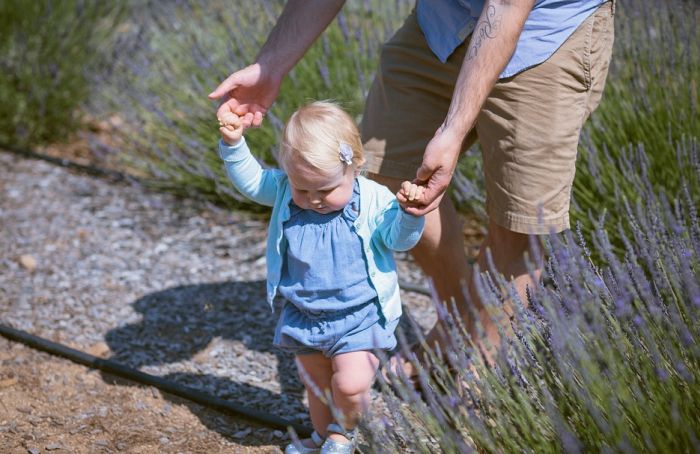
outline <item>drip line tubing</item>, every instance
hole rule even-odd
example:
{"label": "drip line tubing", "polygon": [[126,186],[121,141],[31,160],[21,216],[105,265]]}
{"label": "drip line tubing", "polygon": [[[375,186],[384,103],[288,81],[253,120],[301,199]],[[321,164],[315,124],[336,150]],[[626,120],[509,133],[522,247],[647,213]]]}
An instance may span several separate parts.
{"label": "drip line tubing", "polygon": [[215,410],[240,416],[269,427],[285,430],[292,428],[300,437],[307,437],[311,435],[312,429],[277,416],[239,405],[234,403],[163,378],[145,373],[108,359],[99,358],[86,353],[5,325],[0,323],[0,335],[33,348],[53,355],[62,357],[88,367],[101,370],[132,381],[154,387],[166,392]]}

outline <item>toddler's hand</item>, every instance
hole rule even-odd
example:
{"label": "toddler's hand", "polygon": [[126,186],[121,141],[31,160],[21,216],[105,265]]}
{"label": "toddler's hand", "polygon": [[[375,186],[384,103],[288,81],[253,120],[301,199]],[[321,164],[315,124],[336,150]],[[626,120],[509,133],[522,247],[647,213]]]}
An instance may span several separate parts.
{"label": "toddler's hand", "polygon": [[230,145],[235,145],[239,142],[246,127],[243,120],[238,116],[232,113],[227,113],[220,118],[219,119],[220,131],[223,141]]}
{"label": "toddler's hand", "polygon": [[398,201],[401,207],[405,209],[407,207],[421,202],[423,198],[425,187],[405,180],[402,184],[400,189],[396,195]]}

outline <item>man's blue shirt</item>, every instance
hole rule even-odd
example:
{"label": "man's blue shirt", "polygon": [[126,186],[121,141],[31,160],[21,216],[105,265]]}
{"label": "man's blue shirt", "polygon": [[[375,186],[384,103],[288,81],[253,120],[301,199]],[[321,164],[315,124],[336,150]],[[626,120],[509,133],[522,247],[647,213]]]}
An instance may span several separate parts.
{"label": "man's blue shirt", "polygon": [[[537,0],[525,23],[513,55],[499,78],[511,77],[522,71],[545,61],[556,51],[587,17],[607,0]],[[436,56],[444,63],[454,51],[473,31],[484,6],[484,0],[418,0],[416,9],[417,19],[429,46]]]}

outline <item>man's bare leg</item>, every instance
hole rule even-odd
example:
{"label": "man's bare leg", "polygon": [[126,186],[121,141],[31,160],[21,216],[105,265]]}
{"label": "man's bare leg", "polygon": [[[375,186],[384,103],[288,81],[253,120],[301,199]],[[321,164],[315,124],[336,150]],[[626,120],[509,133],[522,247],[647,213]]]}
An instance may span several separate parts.
{"label": "man's bare leg", "polygon": [[[489,314],[479,299],[474,282],[473,271],[469,265],[463,246],[462,224],[450,197],[444,197],[438,209],[426,215],[425,231],[419,243],[411,252],[413,257],[430,280],[439,302],[454,302],[463,322],[475,341],[480,346],[488,361],[492,360],[491,348],[498,346],[500,339],[498,326],[493,320],[495,314]],[[490,221],[488,226],[487,235],[481,247],[477,261],[480,271],[489,270],[486,250],[490,249],[494,265],[498,271],[508,278],[512,279],[522,302],[526,302],[527,287],[534,284],[528,272],[524,254],[529,248],[529,236],[511,231]],[[429,345],[439,344],[442,348],[449,347],[449,340],[444,339],[438,323],[425,337]],[[369,177],[396,192],[400,186],[401,180],[372,174]],[[474,312],[478,315],[485,339],[477,338],[477,328],[474,322]],[[536,269],[534,278],[538,280],[542,270]],[[502,314],[502,323],[507,323],[506,314]]]}
{"label": "man's bare leg", "polygon": [[[465,323],[470,324],[471,316],[464,293],[468,286],[468,277],[471,271],[463,246],[462,224],[458,217],[453,204],[448,197],[444,197],[439,208],[425,215],[425,229],[420,241],[411,251],[412,256],[430,280],[439,302],[454,301],[459,312],[464,318]],[[389,187],[394,193],[400,188],[401,180],[374,174],[370,174],[370,178]],[[437,325],[427,334],[428,345],[438,344],[446,348]]]}
{"label": "man's bare leg", "polygon": [[[491,221],[488,226],[487,234],[481,245],[477,261],[480,271],[490,271],[487,251],[490,251],[494,268],[513,284],[521,302],[527,305],[527,288],[532,288],[541,277],[541,269],[537,267],[541,261],[541,257],[529,257],[534,267],[533,275],[529,275],[525,252],[530,251],[530,235],[523,234],[511,231]],[[498,326],[508,331],[509,327],[507,316],[513,313],[511,308],[506,307],[503,314],[489,314],[483,309],[483,305],[479,304],[479,315],[487,342],[475,338],[490,363],[493,359],[493,353],[491,349],[497,347],[500,342]],[[478,295],[474,282],[475,274],[470,272],[468,282],[472,301],[478,301]],[[461,314],[463,318],[472,314]],[[497,319],[499,323],[492,323],[493,319]],[[471,331],[472,336],[476,335],[475,331]],[[541,255],[543,249],[539,248],[539,252]]]}

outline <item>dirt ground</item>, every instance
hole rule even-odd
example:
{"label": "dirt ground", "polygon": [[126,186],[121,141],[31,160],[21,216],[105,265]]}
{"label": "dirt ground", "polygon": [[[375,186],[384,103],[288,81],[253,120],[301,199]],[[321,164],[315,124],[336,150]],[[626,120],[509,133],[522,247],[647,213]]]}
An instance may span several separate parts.
{"label": "dirt ground", "polygon": [[115,452],[136,453],[266,453],[281,452],[287,441],[284,432],[267,429],[237,417],[231,417],[177,397],[165,394],[154,388],[142,386],[0,338],[0,452],[9,454],[30,453],[111,453]]}

